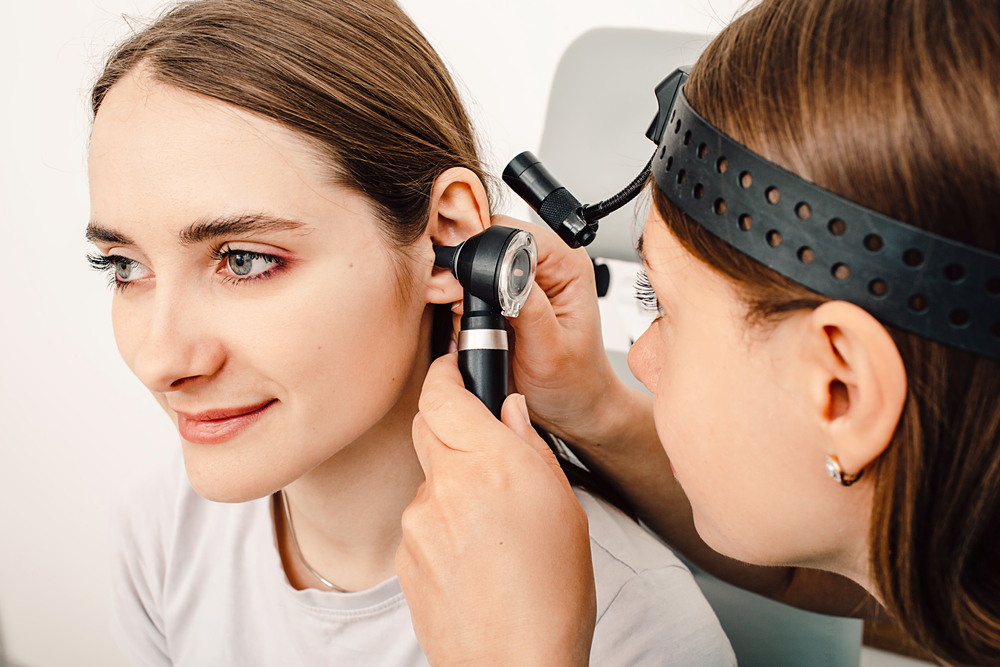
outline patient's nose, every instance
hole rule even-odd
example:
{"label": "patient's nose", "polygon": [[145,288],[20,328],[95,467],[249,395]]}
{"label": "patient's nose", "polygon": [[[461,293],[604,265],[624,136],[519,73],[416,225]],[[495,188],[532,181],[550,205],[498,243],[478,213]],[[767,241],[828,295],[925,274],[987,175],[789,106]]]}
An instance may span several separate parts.
{"label": "patient's nose", "polygon": [[152,391],[161,393],[180,389],[185,383],[215,375],[224,365],[226,356],[224,343],[214,332],[204,312],[204,305],[190,295],[162,290],[152,296],[151,302],[122,315],[127,321],[122,324],[129,331],[126,335],[131,341],[118,340],[120,349],[132,342],[134,351],[129,365],[143,384]]}

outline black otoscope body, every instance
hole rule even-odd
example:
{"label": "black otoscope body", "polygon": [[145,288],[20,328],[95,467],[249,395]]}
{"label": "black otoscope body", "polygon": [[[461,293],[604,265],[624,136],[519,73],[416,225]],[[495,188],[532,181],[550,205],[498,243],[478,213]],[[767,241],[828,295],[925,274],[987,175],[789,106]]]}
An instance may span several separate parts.
{"label": "black otoscope body", "polygon": [[435,246],[435,264],[451,271],[464,287],[463,312],[458,342],[458,363],[466,388],[482,400],[497,418],[507,394],[508,376],[508,340],[503,317],[516,317],[527,298],[533,284],[537,260],[537,252],[534,238],[529,232],[502,226],[493,226],[455,247]]}

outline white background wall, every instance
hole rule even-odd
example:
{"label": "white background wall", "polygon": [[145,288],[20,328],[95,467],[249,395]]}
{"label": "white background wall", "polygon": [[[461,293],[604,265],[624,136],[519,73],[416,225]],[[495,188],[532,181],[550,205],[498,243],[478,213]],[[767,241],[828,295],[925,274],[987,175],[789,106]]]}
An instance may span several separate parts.
{"label": "white background wall", "polygon": [[[28,667],[124,664],[108,635],[107,515],[111,494],[129,471],[177,444],[171,424],[119,358],[110,327],[110,293],[83,260],[89,246],[81,239],[88,215],[85,155],[88,131],[87,90],[108,47],[129,28],[121,15],[148,16],[162,3],[143,0],[4,0],[0,29],[0,221],[5,252],[0,290],[0,635],[9,660]],[[403,4],[452,68],[467,95],[475,122],[489,144],[495,171],[521,150],[538,148],[549,85],[560,54],[579,35],[595,26],[644,27],[708,34],[716,33],[744,0],[403,0]]]}

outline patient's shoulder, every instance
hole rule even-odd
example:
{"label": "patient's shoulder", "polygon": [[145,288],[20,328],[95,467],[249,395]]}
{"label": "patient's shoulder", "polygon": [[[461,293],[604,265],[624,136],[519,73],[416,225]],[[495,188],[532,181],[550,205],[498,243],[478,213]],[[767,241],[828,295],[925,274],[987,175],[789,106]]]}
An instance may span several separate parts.
{"label": "patient's shoulder", "polygon": [[730,644],[715,615],[687,567],[673,552],[626,515],[608,503],[580,489],[573,489],[588,516],[597,598],[597,623],[591,657],[592,665],[644,665],[729,666],[736,664]]}
{"label": "patient's shoulder", "polygon": [[620,564],[623,572],[640,573],[651,569],[676,568],[681,572],[688,572],[687,567],[671,550],[650,534],[635,521],[609,503],[579,488],[574,488],[574,492],[588,516],[592,546],[596,546],[599,551]]}

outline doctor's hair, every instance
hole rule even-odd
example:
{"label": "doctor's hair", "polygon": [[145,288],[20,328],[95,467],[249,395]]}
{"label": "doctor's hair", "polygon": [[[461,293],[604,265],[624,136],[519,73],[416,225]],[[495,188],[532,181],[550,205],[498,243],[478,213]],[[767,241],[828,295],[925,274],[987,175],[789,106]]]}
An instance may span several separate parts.
{"label": "doctor's hair", "polygon": [[[994,0],[764,0],[725,28],[696,63],[685,88],[691,106],[723,132],[769,160],[841,196],[929,232],[1000,254],[1000,5]],[[875,482],[869,556],[872,577],[888,612],[916,642],[952,665],[1000,664],[1000,363],[886,325],[904,361],[908,390],[900,420],[888,447],[866,473]],[[797,310],[814,308],[828,300],[769,269],[720,240],[682,213],[653,182],[653,203],[671,231],[689,252],[732,282],[747,305],[748,326],[766,326]]]}

